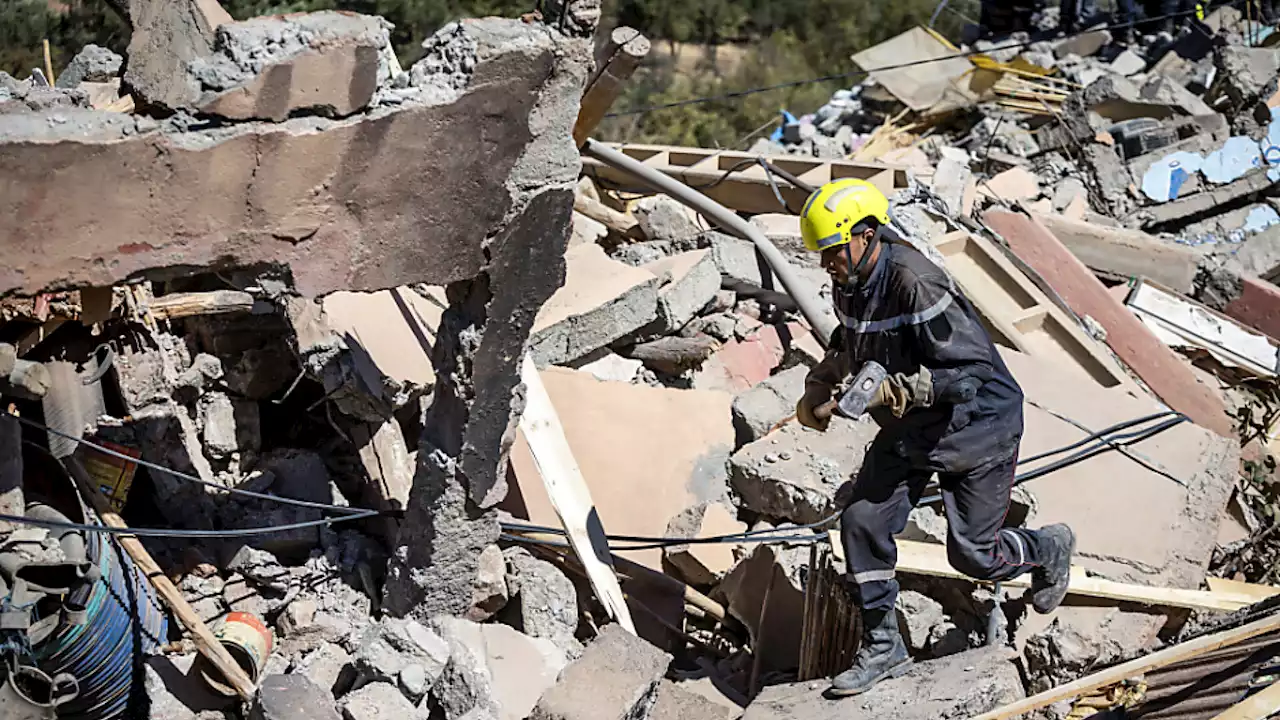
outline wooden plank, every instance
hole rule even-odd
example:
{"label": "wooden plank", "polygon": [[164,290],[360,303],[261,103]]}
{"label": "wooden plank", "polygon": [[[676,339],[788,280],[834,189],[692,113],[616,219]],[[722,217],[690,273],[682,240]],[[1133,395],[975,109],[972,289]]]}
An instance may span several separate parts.
{"label": "wooden plank", "polygon": [[1265,689],[1249,697],[1214,717],[1214,720],[1263,720],[1270,717],[1280,710],[1280,682],[1276,682]]}
{"label": "wooden plank", "polygon": [[1205,579],[1211,591],[1221,593],[1229,593],[1237,596],[1251,598],[1255,603],[1280,594],[1280,587],[1243,582],[1210,576]]}
{"label": "wooden plank", "polygon": [[[1248,594],[1232,591],[1207,591],[1147,586],[1119,582],[1089,576],[1084,568],[1072,567],[1069,594],[1120,602],[1129,602],[1155,606],[1218,611],[1234,611],[1253,604],[1258,600]],[[897,570],[904,573],[955,579],[975,580],[954,569],[947,558],[945,546],[926,542],[897,540],[898,556]],[[1030,575],[1025,575],[1001,582],[1004,587],[1015,588],[1030,587]],[[830,533],[836,556],[842,558],[843,552],[836,530]]]}
{"label": "wooden plank", "polygon": [[[1004,720],[1017,717],[1060,701],[1067,700],[1171,664],[1199,656],[1280,629],[1280,612],[1243,626],[1198,638],[1104,670],[975,717],[970,720]],[[1250,715],[1243,715],[1239,717],[1255,717]]]}
{"label": "wooden plank", "polygon": [[[698,189],[713,199],[735,210],[752,213],[777,212],[782,210],[770,184],[770,176],[753,163],[759,156],[746,152],[720,151],[678,146],[651,145],[604,144]],[[844,178],[864,179],[889,195],[907,186],[906,168],[888,164],[835,160],[827,161],[789,157],[772,157],[768,160],[813,186]],[[582,161],[586,174],[625,187],[633,187],[637,184],[634,178],[593,158],[584,157]],[[799,212],[808,194],[775,176],[778,190],[790,209]]]}
{"label": "wooden plank", "polygon": [[[188,630],[198,651],[216,669],[221,672],[230,685],[242,699],[249,703],[257,692],[253,682],[204,623],[142,545],[138,538],[127,535],[117,535],[117,540],[151,582],[162,599],[182,625]],[[111,510],[106,499],[99,493],[78,459],[72,455],[63,461],[85,498],[94,508],[102,522],[109,527],[127,529],[127,525],[118,514]]]}
{"label": "wooden plank", "polygon": [[996,246],[988,240],[961,230],[938,237],[934,244],[944,256],[948,270],[993,331],[997,341],[1027,354],[1076,371],[1104,387],[1126,387],[1138,391],[1135,384],[1104,348],[1081,330],[1075,320],[1056,305]]}
{"label": "wooden plank", "polygon": [[569,541],[583,565],[599,599],[611,616],[629,632],[635,633],[634,625],[613,567],[604,529],[599,521],[588,488],[566,439],[558,416],[540,377],[531,355],[526,353],[521,364],[521,380],[525,387],[526,405],[519,424],[527,442],[537,471],[541,476],[549,498],[567,533]]}
{"label": "wooden plank", "polygon": [[157,297],[148,301],[149,309],[155,318],[171,320],[199,316],[246,313],[252,310],[254,303],[253,296],[245,292],[230,290],[204,292],[175,293]]}
{"label": "wooden plank", "polygon": [[1108,345],[1151,389],[1166,404],[1188,416],[1194,422],[1225,437],[1235,437],[1231,419],[1227,414],[1222,400],[1215,390],[1201,383],[1184,361],[1161,342],[1133,313],[1111,296],[1096,276],[1041,224],[1025,214],[1006,211],[989,211],[982,216],[986,224],[1003,237],[1014,253],[1056,291],[1078,316],[1090,316],[1106,329]]}
{"label": "wooden plank", "polygon": [[581,147],[608,112],[627,82],[650,51],[650,41],[637,30],[629,27],[622,26],[615,28],[597,56],[597,69],[582,98],[581,107],[573,132],[576,144]]}

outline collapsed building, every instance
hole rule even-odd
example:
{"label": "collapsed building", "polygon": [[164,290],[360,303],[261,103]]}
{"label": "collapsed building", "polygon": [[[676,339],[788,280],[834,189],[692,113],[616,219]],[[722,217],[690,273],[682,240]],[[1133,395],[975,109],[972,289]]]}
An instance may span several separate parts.
{"label": "collapsed building", "polygon": [[[548,3],[526,17],[455,22],[423,41],[421,60],[402,68],[382,18],[327,11],[234,21],[213,2],[114,2],[134,28],[126,59],[90,45],[63,72],[0,78],[1,366],[4,514],[45,524],[9,531],[0,578],[38,601],[16,626],[33,645],[25,667],[60,717],[253,718],[493,717],[526,718],[1012,717],[1027,710],[1080,718],[1092,710],[1212,717],[1267,685],[1266,661],[1280,650],[1266,489],[1279,342],[1272,119],[1280,61],[1259,27],[1224,7],[1204,21],[1211,34],[1123,49],[1099,28],[1058,40],[978,44],[967,54],[922,27],[856,56],[869,78],[746,152],[583,142],[648,46],[633,29],[614,29],[594,45],[598,3]],[[855,700],[825,700],[820,679],[844,669],[856,648],[858,618],[829,526],[837,487],[860,468],[875,422],[838,417],[824,434],[793,421],[807,371],[823,357],[826,323],[791,284],[830,300],[830,280],[801,246],[796,213],[813,186],[844,177],[864,178],[891,196],[894,223],[972,299],[1028,400],[1019,479],[1007,524],[1070,522],[1081,535],[1069,603],[1045,618],[1030,614],[1022,585],[980,586],[948,566],[944,512],[929,491],[898,538],[902,628],[919,668]],[[719,204],[694,211],[663,192],[617,155],[700,190]],[[39,584],[25,567],[67,570],[66,585]],[[105,668],[84,664],[91,640],[115,649]],[[1216,654],[1176,654],[1227,635]],[[118,527],[118,538],[64,524]],[[930,64],[879,71],[918,55]]]}

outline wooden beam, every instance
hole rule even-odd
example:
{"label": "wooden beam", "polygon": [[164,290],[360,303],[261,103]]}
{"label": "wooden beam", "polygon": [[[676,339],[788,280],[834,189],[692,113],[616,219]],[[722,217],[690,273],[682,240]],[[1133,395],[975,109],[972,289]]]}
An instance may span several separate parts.
{"label": "wooden beam", "polygon": [[[161,569],[135,536],[117,535],[117,540],[151,582],[162,599],[182,625],[188,630],[197,649],[206,660],[225,677],[228,683],[244,701],[251,702],[256,693],[255,684],[235,661]],[[72,456],[62,460],[84,496],[94,509],[105,526],[127,530],[127,526],[119,515],[111,510],[105,497],[97,490],[87,472],[76,457]]]}
{"label": "wooden beam", "polygon": [[567,440],[551,399],[543,384],[531,355],[526,353],[521,364],[521,380],[525,387],[525,408],[519,424],[527,442],[535,466],[542,479],[552,505],[568,535],[569,542],[583,566],[599,599],[611,616],[628,631],[635,635],[634,625],[611,561],[611,555],[605,535],[588,488]]}
{"label": "wooden beam", "polygon": [[[1217,611],[1234,611],[1254,604],[1258,600],[1250,594],[1231,591],[1207,591],[1147,586],[1119,582],[1089,576],[1083,568],[1073,566],[1068,594],[1120,602],[1129,602],[1155,606]],[[956,579],[972,579],[951,567],[944,546],[926,542],[898,540],[898,571],[904,573]],[[1030,575],[1002,581],[1003,587],[1016,588],[1030,587]],[[839,558],[843,557],[843,550],[835,530],[831,534],[834,553]]]}
{"label": "wooden beam", "polygon": [[[1017,717],[1060,701],[1067,700],[1148,672],[1152,670],[1195,657],[1280,629],[1280,612],[1240,627],[1204,636],[1101,671],[973,718],[970,720],[1004,720]],[[1245,714],[1237,717],[1265,717]]]}
{"label": "wooden beam", "polygon": [[589,83],[582,99],[580,112],[572,132],[576,143],[580,148],[603,119],[629,79],[647,56],[651,48],[650,41],[636,29],[621,26],[614,29],[596,57],[597,67],[595,74]]}
{"label": "wooden beam", "polygon": [[155,318],[173,320],[187,317],[213,315],[247,313],[254,307],[254,297],[246,292],[226,290],[206,292],[176,293],[157,297],[148,301],[148,307]]}
{"label": "wooden beam", "polygon": [[1262,720],[1272,717],[1280,708],[1280,682],[1276,682],[1265,689],[1249,697],[1214,717],[1214,720]]}
{"label": "wooden beam", "polygon": [[590,197],[582,193],[576,193],[574,203],[574,210],[593,220],[602,223],[610,230],[623,236],[638,239],[643,238],[637,219],[629,213],[618,211],[606,205],[598,199]]}

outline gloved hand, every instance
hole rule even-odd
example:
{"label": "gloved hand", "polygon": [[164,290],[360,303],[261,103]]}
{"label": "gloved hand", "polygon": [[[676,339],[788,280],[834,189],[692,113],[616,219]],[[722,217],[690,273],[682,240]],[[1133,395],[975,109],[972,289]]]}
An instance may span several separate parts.
{"label": "gloved hand", "polygon": [[817,383],[808,383],[806,387],[804,394],[796,406],[796,416],[799,422],[807,427],[823,431],[829,426],[830,416],[820,418],[814,413],[818,408],[831,400],[833,391],[830,386]]}
{"label": "gloved hand", "polygon": [[927,407],[933,404],[933,396],[932,374],[928,369],[922,367],[918,372],[910,375],[899,373],[888,376],[877,389],[876,393],[868,403],[868,409],[876,407],[888,407],[895,417],[901,418],[909,409],[917,407]]}

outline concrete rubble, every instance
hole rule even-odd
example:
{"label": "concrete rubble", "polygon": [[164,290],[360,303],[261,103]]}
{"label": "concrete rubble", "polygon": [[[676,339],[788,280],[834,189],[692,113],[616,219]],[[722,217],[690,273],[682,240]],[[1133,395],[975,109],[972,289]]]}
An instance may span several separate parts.
{"label": "concrete rubble", "polygon": [[[571,136],[588,76],[598,1],[549,2],[522,18],[462,19],[421,40],[420,60],[402,68],[385,18],[333,10],[233,20],[214,0],[109,0],[133,28],[125,56],[90,44],[63,68],[54,87],[0,75],[0,225],[0,326],[51,370],[58,400],[17,409],[155,466],[141,466],[84,445],[73,452],[132,524],[199,531],[294,527],[244,537],[141,540],[199,619],[217,631],[237,612],[263,620],[273,640],[255,697],[242,705],[205,687],[191,643],[169,645],[144,663],[151,718],[578,720],[971,717],[1159,647],[1185,624],[1182,610],[1077,594],[1051,616],[1030,614],[1025,592],[941,576],[910,552],[900,554],[899,626],[917,667],[855,699],[825,700],[823,676],[845,669],[859,622],[826,538],[840,488],[856,477],[879,428],[871,418],[834,418],[825,433],[800,426],[794,408],[825,348],[756,247],[664,194],[638,196],[584,168]],[[1069,522],[1078,532],[1076,569],[1094,579],[1235,598],[1211,581],[1273,582],[1280,543],[1261,532],[1280,500],[1268,494],[1278,437],[1267,394],[1280,366],[1280,49],[1249,42],[1249,22],[1221,7],[1206,22],[1215,40],[1126,38],[1103,28],[1067,37],[1014,35],[1019,51],[987,39],[961,45],[995,62],[978,71],[919,28],[857,55],[931,63],[875,72],[755,144],[759,156],[827,178],[852,169],[890,187],[892,221],[970,298],[1027,398],[1019,473],[1044,466],[1041,453],[1091,443],[1095,431],[1173,409],[1189,417],[1016,486],[1008,526]],[[775,243],[801,279],[829,301],[832,282],[803,244],[793,206],[763,213],[735,206],[732,193],[718,197]],[[615,536],[596,556],[616,571],[635,635],[605,609],[600,589],[558,532],[581,509],[592,537]],[[1135,292],[1149,284],[1232,334],[1168,341]],[[897,537],[945,555],[948,521],[931,485]],[[531,356],[557,416],[525,428],[524,356]],[[1246,367],[1229,361],[1243,335],[1266,357]],[[536,447],[549,428],[562,434],[571,455]],[[835,642],[813,665],[813,636]],[[361,508],[376,511],[354,523],[337,517]]]}

